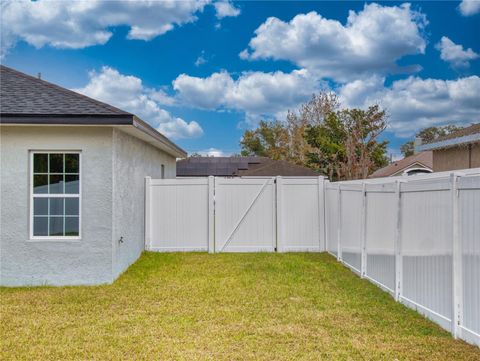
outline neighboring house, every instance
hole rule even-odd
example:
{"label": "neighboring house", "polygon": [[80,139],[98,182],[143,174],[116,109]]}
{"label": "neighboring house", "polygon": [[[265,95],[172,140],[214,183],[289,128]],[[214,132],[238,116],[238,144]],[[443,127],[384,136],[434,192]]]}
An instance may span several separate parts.
{"label": "neighboring house", "polygon": [[433,168],[434,172],[462,169],[475,168],[480,167],[480,123],[461,129],[446,136],[438,138],[432,142],[420,145],[419,149],[433,151]]}
{"label": "neighboring house", "polygon": [[1,86],[0,103],[0,184],[1,188],[0,233],[0,284],[12,286],[49,284],[53,285],[96,284],[111,282],[139,257],[144,248],[144,176],[174,178],[176,174],[176,158],[187,156],[184,151],[136,116],[114,107],[1,65],[0,82]]}
{"label": "neighboring house", "polygon": [[432,173],[432,161],[433,155],[431,151],[424,151],[394,162],[376,171],[369,176],[369,178],[390,177],[394,176],[411,175],[422,173]]}
{"label": "neighboring house", "polygon": [[177,177],[194,177],[217,176],[228,177],[251,176],[295,176],[299,177],[306,176],[319,176],[320,174],[309,168],[293,164],[289,162],[281,160],[274,160],[264,157],[191,157],[177,161]]}

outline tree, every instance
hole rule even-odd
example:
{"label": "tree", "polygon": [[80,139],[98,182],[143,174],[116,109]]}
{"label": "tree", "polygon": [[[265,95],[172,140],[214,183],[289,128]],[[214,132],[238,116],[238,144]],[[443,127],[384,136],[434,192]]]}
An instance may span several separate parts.
{"label": "tree", "polygon": [[323,123],[314,126],[310,126],[306,129],[305,138],[312,150],[306,154],[307,160],[306,165],[326,175],[332,180],[339,179],[342,172],[340,168],[340,164],[344,163],[346,159],[345,141],[347,137],[346,131],[337,114],[332,112],[325,118]]}
{"label": "tree", "polygon": [[240,142],[241,148],[241,156],[251,156],[253,155],[258,156],[268,157],[275,160],[286,159],[288,151],[288,136],[287,131],[284,125],[278,121],[271,122],[261,121],[257,129],[251,130],[246,130]]}
{"label": "tree", "polygon": [[389,141],[380,141],[379,137],[386,128],[387,124],[385,111],[381,110],[377,104],[365,110],[357,109],[346,109],[335,112],[330,112],[323,122],[317,125],[310,125],[306,131],[305,137],[312,150],[307,155],[307,163],[311,168],[316,168],[334,180],[353,179],[364,179],[375,170],[388,164],[388,160],[386,156],[386,148]]}
{"label": "tree", "polygon": [[322,92],[312,96],[311,100],[300,106],[298,110],[288,112],[286,121],[272,121],[274,122],[261,121],[256,129],[252,130],[246,130],[240,142],[242,155],[247,156],[252,155],[268,157],[277,160],[286,160],[301,165],[305,165],[307,160],[305,155],[311,150],[305,138],[305,131],[307,126],[320,124],[326,115],[338,108],[339,104],[337,94],[328,92]]}
{"label": "tree", "polygon": [[409,141],[400,146],[400,150],[402,154],[406,157],[413,155],[415,151],[414,141]]}
{"label": "tree", "polygon": [[445,136],[451,133],[460,129],[462,129],[461,128],[454,125],[445,125],[447,126],[433,127],[429,127],[425,128],[418,132],[416,136],[420,138],[423,142],[431,142],[440,137]]}
{"label": "tree", "polygon": [[330,92],[322,92],[313,96],[309,101],[302,105],[295,111],[288,111],[286,122],[276,121],[272,122],[262,121],[256,129],[245,131],[241,141],[241,155],[246,156],[252,155],[268,157],[277,160],[285,160],[319,170],[333,179],[351,179],[366,178],[369,173],[387,164],[386,151],[387,141],[382,142],[377,140],[386,127],[386,113],[377,106],[372,106],[366,110],[354,109],[347,109],[339,110],[340,106],[337,95]]}
{"label": "tree", "polygon": [[307,162],[307,154],[312,151],[305,137],[306,127],[322,124],[327,116],[339,108],[339,103],[337,95],[332,92],[323,92],[313,95],[309,101],[301,105],[297,112],[289,111],[287,115],[287,127],[289,142],[288,148],[289,152],[288,159],[300,165],[305,165]]}
{"label": "tree", "polygon": [[[462,128],[454,125],[447,125],[445,126],[436,127],[434,126],[425,128],[416,133],[415,138],[421,138],[422,143],[426,143],[431,142],[440,137],[445,136]],[[414,154],[415,149],[414,148],[414,141],[408,141],[401,146],[400,149],[403,155],[406,157]]]}

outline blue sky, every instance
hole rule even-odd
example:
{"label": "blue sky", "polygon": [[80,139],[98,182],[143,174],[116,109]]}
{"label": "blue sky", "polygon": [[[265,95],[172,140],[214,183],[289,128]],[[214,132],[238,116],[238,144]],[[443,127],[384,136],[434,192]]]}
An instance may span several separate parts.
{"label": "blue sky", "polygon": [[42,73],[42,78],[107,102],[133,112],[172,138],[187,151],[223,154],[239,152],[239,141],[244,130],[255,126],[260,119],[283,119],[288,108],[292,110],[318,90],[332,90],[337,92],[345,106],[365,107],[376,102],[388,110],[390,126],[384,136],[390,140],[390,151],[398,156],[398,147],[422,127],[452,123],[464,125],[480,121],[480,1],[410,2],[288,2],[154,2],[55,2],[42,0],[35,3],[2,1],[2,63],[30,74]]}

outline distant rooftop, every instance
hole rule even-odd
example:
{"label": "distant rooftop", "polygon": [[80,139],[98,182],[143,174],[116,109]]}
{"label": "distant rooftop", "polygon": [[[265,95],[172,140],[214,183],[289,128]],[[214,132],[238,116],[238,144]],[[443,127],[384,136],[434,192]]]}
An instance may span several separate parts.
{"label": "distant rooftop", "polygon": [[242,176],[318,176],[321,175],[311,169],[282,160],[277,161],[264,157],[192,157],[177,161],[177,177],[194,177],[217,176],[229,177]]}
{"label": "distant rooftop", "polygon": [[432,150],[468,144],[478,142],[480,142],[480,122],[464,128],[460,129],[445,136],[437,138],[431,142],[423,144],[419,146],[419,150],[423,151],[426,150]]}
{"label": "distant rooftop", "polygon": [[425,151],[410,156],[400,160],[392,162],[392,163],[384,167],[379,169],[370,175],[369,178],[389,177],[416,164],[422,166],[431,170],[433,167],[433,153],[430,151]]}

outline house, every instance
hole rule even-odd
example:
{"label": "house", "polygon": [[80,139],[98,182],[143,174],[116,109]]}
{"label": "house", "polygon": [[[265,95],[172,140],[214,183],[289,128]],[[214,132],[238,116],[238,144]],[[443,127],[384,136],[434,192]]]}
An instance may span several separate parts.
{"label": "house", "polygon": [[480,122],[442,137],[437,138],[432,142],[420,145],[419,149],[433,151],[433,169],[435,172],[480,167]]}
{"label": "house", "polygon": [[294,176],[298,177],[307,176],[319,176],[320,174],[311,169],[282,160],[275,160],[265,157],[259,157],[252,156],[248,157],[191,157],[177,161],[177,177],[194,177],[217,176],[228,177],[251,176]]}
{"label": "house", "polygon": [[11,286],[36,285],[65,285],[110,283],[138,258],[144,248],[144,176],[159,178],[174,178],[176,174],[176,158],[187,156],[184,151],[135,115],[1,65],[0,82],[1,86],[0,101],[0,184],[1,188],[0,233],[0,284]]}
{"label": "house", "polygon": [[392,163],[384,167],[377,170],[368,177],[370,178],[389,177],[407,175],[412,175],[420,173],[432,173],[432,160],[433,156],[432,151],[424,151],[404,158],[400,160],[392,162]]}

